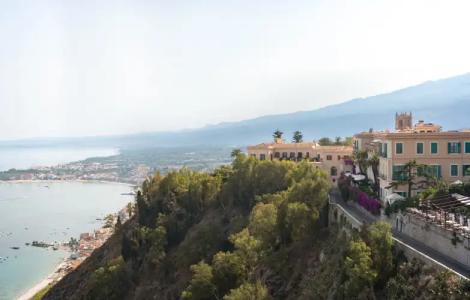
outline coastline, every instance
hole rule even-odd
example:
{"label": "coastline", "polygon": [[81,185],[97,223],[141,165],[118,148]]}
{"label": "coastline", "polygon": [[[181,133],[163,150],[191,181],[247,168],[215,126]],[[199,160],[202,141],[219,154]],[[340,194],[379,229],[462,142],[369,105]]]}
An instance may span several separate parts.
{"label": "coastline", "polygon": [[122,182],[116,181],[94,180],[75,179],[71,180],[36,180],[32,179],[34,180],[0,180],[0,184],[17,183],[50,183],[71,182],[92,183],[113,184],[122,185],[131,187],[135,187],[139,185],[135,183]]}
{"label": "coastline", "polygon": [[44,279],[29,289],[19,297],[18,296],[18,300],[28,300],[35,296],[35,295],[43,289],[56,282],[61,279],[60,278],[60,272],[59,272],[62,268],[66,266],[66,260],[68,259],[65,259],[60,263],[58,265],[51,274],[50,274]]}
{"label": "coastline", "polygon": [[[76,258],[72,258],[70,255],[74,253],[74,249],[61,249],[69,254],[60,262],[56,266],[51,273],[42,280],[34,285],[19,296],[17,299],[22,300],[29,300],[42,291],[42,290],[55,284],[77,267],[90,255],[81,254]],[[14,181],[0,181],[0,184],[17,183],[28,183],[37,182],[41,183],[54,182],[73,182],[96,183],[110,184],[111,183],[131,187],[135,187],[135,185],[127,183],[90,180],[16,180]],[[93,231],[95,234],[100,231],[102,235],[105,231],[104,241],[101,237],[101,243],[92,247],[90,253],[103,245],[114,232],[114,225],[111,230],[103,224]],[[127,207],[125,205],[123,208],[112,214],[116,217],[122,213],[127,211]],[[79,244],[80,246],[83,240],[90,240],[86,237],[82,239],[80,235]],[[125,222],[128,218],[125,217],[121,219]],[[91,240],[96,242],[98,238]]]}

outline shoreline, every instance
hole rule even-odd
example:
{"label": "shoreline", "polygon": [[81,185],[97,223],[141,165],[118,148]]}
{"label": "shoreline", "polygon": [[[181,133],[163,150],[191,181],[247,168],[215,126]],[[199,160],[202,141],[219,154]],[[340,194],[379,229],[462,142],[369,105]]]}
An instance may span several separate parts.
{"label": "shoreline", "polygon": [[63,261],[58,264],[52,273],[51,273],[45,278],[33,286],[25,292],[21,294],[22,295],[17,298],[17,300],[28,300],[35,296],[38,292],[59,280],[59,270],[66,266],[66,262],[67,258],[66,257]]}
{"label": "shoreline", "polygon": [[[29,300],[42,290],[50,286],[55,284],[77,267],[85,260],[89,257],[85,254],[73,259],[71,257],[71,253],[73,253],[73,249],[61,249],[69,254],[58,263],[52,272],[39,282],[34,285],[25,292],[20,295],[17,299],[20,300]],[[114,224],[111,231],[102,243],[91,250],[93,251],[101,247],[109,238],[114,232]],[[50,182],[53,180],[23,180],[15,183],[46,182]],[[127,183],[111,182],[107,182],[99,181],[99,183],[107,183],[105,184],[114,183],[131,187],[136,186]],[[112,214],[117,217],[123,210],[127,210],[126,205],[122,209]],[[95,233],[99,230],[103,230],[107,228],[103,224],[93,231]],[[75,182],[79,181],[86,182],[92,182],[88,180],[67,180],[70,182]],[[83,241],[80,235],[79,242],[80,246]],[[66,180],[55,180],[58,182],[66,182]],[[78,264],[73,263],[78,261]],[[11,180],[6,182],[12,182]],[[123,220],[127,222],[127,219]]]}
{"label": "shoreline", "polygon": [[132,183],[115,181],[95,180],[74,179],[68,180],[21,180],[17,179],[19,180],[0,180],[0,184],[6,184],[11,183],[15,184],[20,183],[50,183],[71,182],[92,183],[114,184],[128,186],[130,187],[134,187],[138,186],[138,184]]}

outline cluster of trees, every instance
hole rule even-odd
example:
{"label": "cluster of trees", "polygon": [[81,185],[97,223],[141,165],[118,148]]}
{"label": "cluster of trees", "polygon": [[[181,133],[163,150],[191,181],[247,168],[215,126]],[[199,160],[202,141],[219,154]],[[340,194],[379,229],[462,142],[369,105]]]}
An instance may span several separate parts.
{"label": "cluster of trees", "polygon": [[[135,207],[129,207],[132,214],[131,223],[122,225],[117,233],[122,235],[120,257],[95,270],[88,295],[110,299],[118,299],[139,282],[139,277],[157,270],[167,270],[183,263],[167,256],[169,249],[180,246],[190,229],[196,227],[210,210],[224,215],[237,210],[242,214],[242,229],[226,237],[217,232],[211,245],[219,248],[212,257],[198,251],[188,255],[205,259],[191,266],[192,278],[180,296],[185,299],[267,299],[271,297],[266,284],[258,275],[259,269],[266,265],[269,255],[280,248],[310,239],[323,207],[327,204],[329,181],[326,174],[307,162],[297,163],[286,161],[261,161],[237,152],[231,166],[223,166],[210,173],[202,173],[184,169],[171,172],[165,176],[157,174],[143,183],[141,190],[137,192]],[[191,245],[196,249],[202,248],[197,245]],[[192,257],[187,261],[194,261]]]}
{"label": "cluster of trees", "polygon": [[332,145],[341,146],[351,146],[352,144],[352,137],[345,137],[344,139],[341,137],[335,137],[335,139],[333,140],[328,137],[323,137],[319,139],[318,143],[322,146],[334,146]]}
{"label": "cluster of trees", "polygon": [[[303,136],[302,132],[297,130],[298,131],[294,131],[292,138],[292,142],[295,143],[302,143],[303,141]],[[273,133],[273,137],[275,141],[282,139],[284,133],[278,129]]]}
{"label": "cluster of trees", "polygon": [[[300,243],[308,238],[313,232],[321,210],[326,205],[329,186],[326,174],[306,162],[298,164],[274,162],[263,162],[239,156],[234,163],[233,167],[236,180],[229,179],[226,186],[232,192],[241,188],[238,184],[241,180],[255,181],[259,178],[258,171],[265,171],[268,167],[271,172],[263,172],[264,176],[269,176],[258,183],[260,187],[249,193],[239,191],[244,195],[240,198],[234,197],[235,204],[244,206],[248,204],[251,208],[248,225],[241,231],[228,237],[233,247],[233,251],[220,251],[213,256],[210,264],[202,261],[192,266],[193,276],[188,287],[182,294],[182,299],[269,299],[268,290],[257,275],[259,269],[265,267],[269,260],[270,255],[276,250],[287,247],[293,243]],[[240,203],[239,200],[250,198],[255,202]],[[247,170],[251,170],[252,174],[246,174]],[[269,178],[270,173],[276,177]],[[243,185],[250,183],[244,181]],[[272,184],[278,182],[277,186]]]}
{"label": "cluster of trees", "polygon": [[[145,181],[136,196],[136,202],[131,220],[116,231],[120,236],[120,256],[95,268],[83,298],[100,299],[147,298],[151,295],[173,298],[209,300],[216,299],[232,300],[251,299],[284,299],[307,274],[297,269],[297,278],[292,276],[293,265],[298,264],[302,270],[306,267],[307,260],[299,262],[298,254],[307,257],[324,238],[328,239],[328,228],[323,228],[319,221],[326,206],[330,187],[327,174],[307,162],[295,163],[287,161],[261,161],[238,152],[234,154],[232,165],[221,167],[209,173],[200,173],[185,169],[171,172],[165,176],[158,174]],[[339,254],[341,258],[328,285],[336,299],[373,299],[378,291],[392,295],[411,294],[406,273],[399,274],[400,264],[393,253],[393,242],[389,224],[378,223],[368,227],[342,245],[334,245],[335,249],[347,247],[346,253]],[[332,269],[330,265],[322,263],[320,259],[317,263],[321,269]],[[465,290],[460,285],[454,290],[460,292]],[[400,296],[389,299],[414,299]],[[145,295],[130,294],[144,291]]]}
{"label": "cluster of trees", "polygon": [[[351,146],[352,144],[352,137],[347,137],[343,139],[342,137],[337,137],[333,140],[327,137],[324,137],[319,139],[318,143],[323,146],[330,146],[335,145],[340,146],[342,145],[347,146]],[[295,143],[302,143],[303,141],[303,135],[301,131],[298,130],[293,132],[292,138],[292,142]],[[284,133],[278,129],[273,133],[273,137],[275,141],[279,139],[282,139]]]}

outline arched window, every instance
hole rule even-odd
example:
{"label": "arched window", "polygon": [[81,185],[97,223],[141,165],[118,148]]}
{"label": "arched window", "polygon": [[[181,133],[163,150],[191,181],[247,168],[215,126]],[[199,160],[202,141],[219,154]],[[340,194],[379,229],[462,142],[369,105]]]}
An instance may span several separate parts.
{"label": "arched window", "polygon": [[333,166],[332,168],[331,166],[330,175],[333,176],[337,176],[337,168]]}

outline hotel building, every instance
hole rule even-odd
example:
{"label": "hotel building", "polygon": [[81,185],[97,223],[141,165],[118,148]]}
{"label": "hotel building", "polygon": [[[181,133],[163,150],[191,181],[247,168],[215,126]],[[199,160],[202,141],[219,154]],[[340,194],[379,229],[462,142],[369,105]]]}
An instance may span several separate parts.
{"label": "hotel building", "polygon": [[[427,173],[444,180],[449,183],[460,181],[470,181],[470,130],[450,131],[443,131],[441,126],[421,121],[412,126],[412,113],[396,114],[395,123],[395,131],[367,132],[356,134],[353,139],[354,151],[366,150],[371,154],[375,152],[380,156],[379,169],[379,176],[380,196],[383,201],[391,193],[397,193],[403,196],[407,196],[407,186],[401,186],[394,189],[389,185],[400,177],[403,165],[415,159],[418,164],[425,164]],[[370,167],[368,171],[369,178],[373,178]],[[415,195],[421,191],[414,191],[411,196]]]}
{"label": "hotel building", "polygon": [[276,139],[274,143],[264,143],[253,146],[248,146],[248,154],[261,160],[275,160],[273,159],[300,161],[306,159],[329,174],[333,183],[337,181],[336,180],[342,172],[351,172],[353,165],[352,156],[353,148],[349,146],[321,146],[315,142],[291,143],[286,143],[281,139]]}

